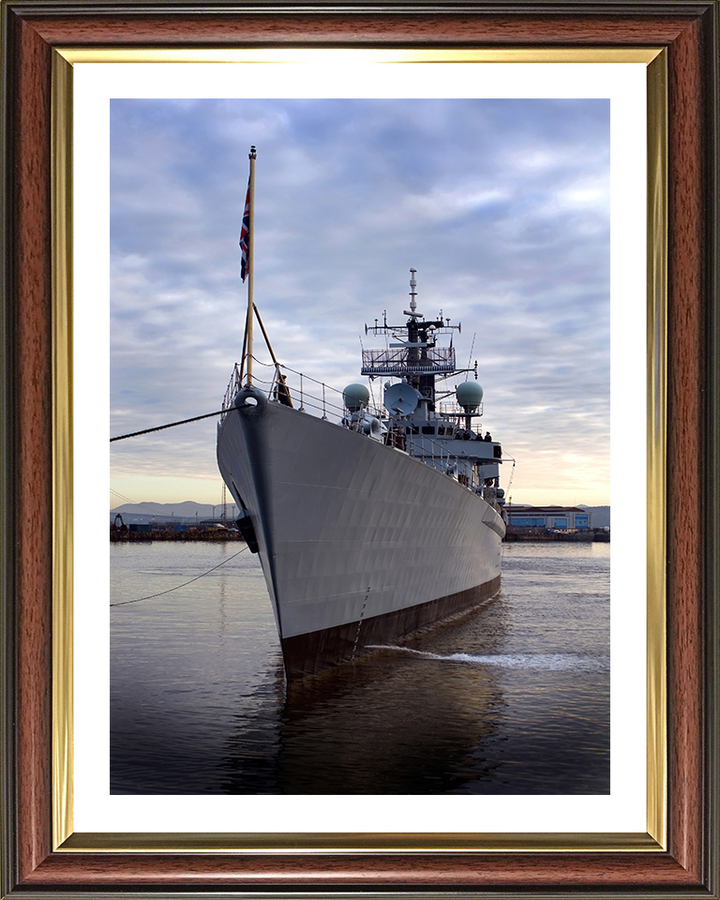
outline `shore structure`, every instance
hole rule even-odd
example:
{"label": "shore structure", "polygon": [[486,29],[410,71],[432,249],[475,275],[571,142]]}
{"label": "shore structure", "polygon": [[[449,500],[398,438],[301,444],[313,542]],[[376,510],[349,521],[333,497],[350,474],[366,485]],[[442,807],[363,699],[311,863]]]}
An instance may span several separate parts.
{"label": "shore structure", "polygon": [[610,541],[610,527],[594,527],[592,512],[582,507],[546,506],[533,506],[513,503],[506,506],[507,528],[505,540],[509,542],[520,541]]}

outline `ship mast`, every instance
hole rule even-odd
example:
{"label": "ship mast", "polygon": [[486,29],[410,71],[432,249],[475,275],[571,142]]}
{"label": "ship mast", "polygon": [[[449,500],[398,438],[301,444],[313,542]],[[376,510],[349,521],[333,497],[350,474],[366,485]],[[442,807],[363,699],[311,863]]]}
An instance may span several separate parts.
{"label": "ship mast", "polygon": [[[414,267],[409,270],[411,274],[410,283],[411,290],[410,293],[410,311],[403,311],[409,317],[407,325],[410,348],[408,354],[408,363],[416,366],[420,359],[420,354],[418,346],[417,307],[417,293],[416,289],[417,285],[416,275],[417,271]],[[416,388],[419,384],[419,380],[415,379],[417,381]]]}
{"label": "ship mast", "polygon": [[[250,167],[246,206],[247,212],[247,231],[245,237],[247,243],[245,248],[248,284],[247,308],[245,342],[247,367],[247,386],[252,385],[253,335],[254,306],[253,299],[254,265],[254,212],[255,170],[256,150],[255,146],[251,146],[249,155]],[[243,217],[243,225],[245,230],[245,216]]]}
{"label": "ship mast", "polygon": [[455,356],[451,344],[449,348],[437,348],[437,335],[461,330],[460,325],[450,325],[450,319],[426,320],[417,310],[417,269],[410,268],[410,308],[402,311],[408,318],[403,325],[389,325],[385,313],[381,325],[376,318],[374,326],[365,326],[365,334],[388,335],[398,338],[398,342],[390,342],[386,350],[363,350],[363,361],[361,373],[373,377],[383,377],[392,376],[404,379],[426,399],[430,412],[434,411],[435,393],[435,380],[467,370],[455,368]]}
{"label": "ship mast", "polygon": [[276,389],[278,401],[292,408],[291,396],[279,363],[274,353],[253,298],[254,272],[254,225],[255,173],[256,147],[252,145],[249,154],[250,166],[248,187],[240,237],[240,245],[242,253],[241,266],[241,276],[243,283],[248,277],[248,288],[246,322],[240,368],[240,381],[242,381],[245,363],[247,365],[246,374],[246,387],[252,386],[253,338],[254,317],[257,316],[261,331],[275,366],[277,382]]}

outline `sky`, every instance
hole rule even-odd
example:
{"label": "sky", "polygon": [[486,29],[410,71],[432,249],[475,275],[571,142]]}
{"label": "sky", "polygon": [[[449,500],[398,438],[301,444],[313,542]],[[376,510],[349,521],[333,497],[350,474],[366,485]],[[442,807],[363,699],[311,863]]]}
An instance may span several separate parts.
{"label": "sky", "polygon": [[[257,145],[254,250],[254,298],[279,361],[338,390],[360,379],[360,351],[384,345],[364,330],[387,309],[389,321],[401,322],[408,300],[410,267],[417,268],[418,310],[432,319],[441,311],[463,330],[453,341],[461,365],[478,362],[478,378],[484,389],[483,427],[502,443],[504,454],[501,481],[515,503],[603,505],[610,502],[609,406],[610,362],[610,101],[602,99],[342,100],[111,100],[111,436],[217,411],[242,347],[247,285],[241,282],[238,239],[247,185],[249,147]],[[221,503],[222,484],[215,460],[215,418],[111,444],[111,508],[129,501]],[[270,361],[265,348],[256,344],[256,357]]]}

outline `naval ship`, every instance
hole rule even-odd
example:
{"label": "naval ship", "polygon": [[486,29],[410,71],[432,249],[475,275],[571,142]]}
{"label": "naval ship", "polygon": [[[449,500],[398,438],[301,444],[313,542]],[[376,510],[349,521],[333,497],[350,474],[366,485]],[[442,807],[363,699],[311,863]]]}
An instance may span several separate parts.
{"label": "naval ship", "polygon": [[[308,389],[309,379],[278,363],[270,347],[272,375],[264,381],[251,374],[252,352],[243,351],[249,369],[236,365],[225,397],[217,438],[217,458],[221,474],[241,513],[237,523],[251,551],[258,553],[274,612],[288,682],[338,665],[475,606],[500,591],[501,542],[505,532],[504,494],[499,481],[502,447],[478,426],[484,400],[476,369],[458,369],[451,337],[462,328],[441,317],[429,320],[417,311],[416,269],[411,269],[409,308],[400,324],[388,324],[387,313],[364,331],[385,338],[383,349],[362,351],[362,373],[370,383],[356,382],[329,398],[330,388],[317,382],[314,393]],[[375,406],[372,398],[379,379],[383,404]]]}

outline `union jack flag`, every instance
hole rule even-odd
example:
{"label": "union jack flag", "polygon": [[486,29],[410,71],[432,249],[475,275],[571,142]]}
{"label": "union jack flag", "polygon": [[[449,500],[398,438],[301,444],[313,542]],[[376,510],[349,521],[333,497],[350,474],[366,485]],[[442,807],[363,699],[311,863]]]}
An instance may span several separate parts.
{"label": "union jack flag", "polygon": [[250,209],[250,184],[248,184],[248,188],[244,210],[240,235],[239,244],[241,251],[241,279],[243,283],[247,276],[249,269]]}

